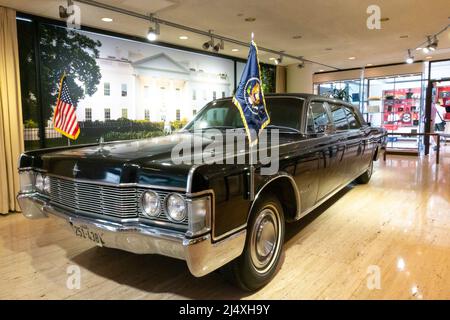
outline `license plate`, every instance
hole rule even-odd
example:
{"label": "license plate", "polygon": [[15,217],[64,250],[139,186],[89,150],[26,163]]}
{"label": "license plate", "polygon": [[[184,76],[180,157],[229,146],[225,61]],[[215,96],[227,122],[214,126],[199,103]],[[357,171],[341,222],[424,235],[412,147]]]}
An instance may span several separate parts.
{"label": "license plate", "polygon": [[104,246],[104,242],[102,238],[102,233],[95,231],[91,229],[86,225],[80,224],[71,223],[72,228],[76,236],[85,239],[89,240],[94,243],[98,246]]}

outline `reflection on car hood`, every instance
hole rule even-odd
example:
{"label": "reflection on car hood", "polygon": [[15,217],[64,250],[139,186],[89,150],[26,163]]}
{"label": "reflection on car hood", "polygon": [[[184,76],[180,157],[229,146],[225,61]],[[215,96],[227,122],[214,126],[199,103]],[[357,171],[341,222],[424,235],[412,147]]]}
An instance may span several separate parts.
{"label": "reflection on car hood", "polygon": [[[194,133],[181,132],[172,135],[148,139],[107,143],[99,145],[81,147],[57,150],[41,154],[42,168],[51,174],[69,178],[73,178],[111,183],[136,183],[163,186],[185,188],[189,171],[193,164],[189,163],[174,163],[171,158],[173,148],[183,142],[190,147]],[[192,150],[192,159],[200,159],[206,147],[211,145],[214,140],[203,137],[201,147]],[[280,137],[280,143],[289,142],[289,138]],[[233,155],[220,153],[217,158],[222,158]],[[216,149],[225,151],[226,147]],[[246,152],[244,149],[237,152]],[[209,148],[207,154],[211,154]]]}

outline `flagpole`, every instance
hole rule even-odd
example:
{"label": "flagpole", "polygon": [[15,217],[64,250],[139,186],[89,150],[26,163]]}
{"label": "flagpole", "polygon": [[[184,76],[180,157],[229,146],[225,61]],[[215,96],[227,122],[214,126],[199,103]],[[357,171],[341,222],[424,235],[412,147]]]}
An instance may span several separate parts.
{"label": "flagpole", "polygon": [[[250,190],[249,195],[250,201],[253,201],[255,197],[255,171],[253,155],[253,144],[251,141],[249,145],[250,157],[249,155],[250,165]],[[252,31],[251,36],[251,40],[253,43],[254,39],[254,34]]]}
{"label": "flagpole", "polygon": [[250,153],[249,159],[250,163],[250,184],[249,188],[250,190],[249,195],[250,201],[253,201],[255,197],[255,171],[253,155],[253,145],[251,142],[249,147]]}

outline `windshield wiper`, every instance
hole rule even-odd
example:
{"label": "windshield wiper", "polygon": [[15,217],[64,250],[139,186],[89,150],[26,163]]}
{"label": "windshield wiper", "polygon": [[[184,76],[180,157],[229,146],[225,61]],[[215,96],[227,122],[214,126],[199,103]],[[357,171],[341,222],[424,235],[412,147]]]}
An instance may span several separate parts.
{"label": "windshield wiper", "polygon": [[296,133],[300,134],[301,132],[300,130],[290,127],[283,126],[277,125],[269,125],[265,128],[270,129],[275,129],[288,130],[294,132],[292,133]]}

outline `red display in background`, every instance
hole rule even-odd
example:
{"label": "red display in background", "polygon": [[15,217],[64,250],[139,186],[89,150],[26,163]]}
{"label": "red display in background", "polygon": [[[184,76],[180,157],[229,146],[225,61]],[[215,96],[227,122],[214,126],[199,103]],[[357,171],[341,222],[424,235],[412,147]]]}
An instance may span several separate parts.
{"label": "red display in background", "polygon": [[383,127],[390,131],[396,131],[400,127],[414,127],[418,125],[420,104],[421,88],[407,88],[409,89],[385,90],[383,92]]}
{"label": "red display in background", "polygon": [[[450,110],[450,86],[445,86],[441,87],[437,87],[436,103],[440,103],[439,104],[442,108],[446,108],[446,110]],[[450,121],[450,112],[445,112],[444,115],[444,119]],[[441,110],[438,111],[442,112]]]}

